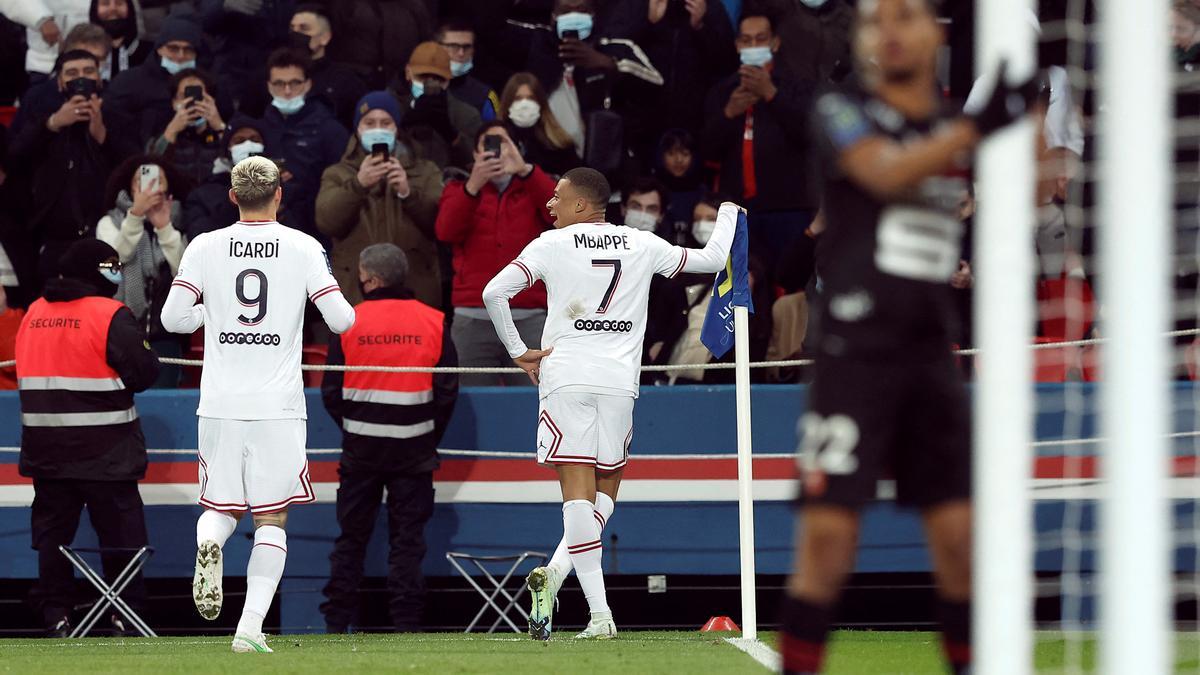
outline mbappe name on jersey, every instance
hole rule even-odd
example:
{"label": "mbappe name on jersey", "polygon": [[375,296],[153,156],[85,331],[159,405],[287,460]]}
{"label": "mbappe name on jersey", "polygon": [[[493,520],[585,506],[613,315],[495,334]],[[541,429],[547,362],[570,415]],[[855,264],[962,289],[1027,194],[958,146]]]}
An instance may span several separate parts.
{"label": "mbappe name on jersey", "polygon": [[573,238],[575,247],[587,249],[620,249],[629,250],[628,239],[628,235],[612,235],[608,234],[595,236],[586,234],[575,234]]}
{"label": "mbappe name on jersey", "polygon": [[229,243],[229,257],[252,258],[258,259],[265,258],[273,258],[278,256],[279,248],[279,244],[278,240],[265,242],[245,242],[231,239]]}

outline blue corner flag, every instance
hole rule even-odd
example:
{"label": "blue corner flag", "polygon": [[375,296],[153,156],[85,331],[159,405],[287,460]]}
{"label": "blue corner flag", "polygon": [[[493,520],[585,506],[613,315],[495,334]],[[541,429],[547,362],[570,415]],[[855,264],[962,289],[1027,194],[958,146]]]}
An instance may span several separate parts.
{"label": "blue corner flag", "polygon": [[718,273],[715,279],[709,305],[700,336],[702,344],[718,359],[724,356],[734,345],[734,306],[746,306],[751,314],[755,312],[749,284],[748,259],[748,232],[746,212],[739,210],[729,257],[724,270]]}

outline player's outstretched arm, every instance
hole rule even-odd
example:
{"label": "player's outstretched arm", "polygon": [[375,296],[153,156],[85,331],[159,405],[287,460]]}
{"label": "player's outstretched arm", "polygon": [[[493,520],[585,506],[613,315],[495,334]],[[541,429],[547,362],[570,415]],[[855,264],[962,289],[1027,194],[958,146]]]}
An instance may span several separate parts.
{"label": "player's outstretched arm", "polygon": [[499,338],[506,348],[511,358],[517,359],[529,351],[516,328],[509,305],[511,298],[531,284],[530,278],[518,262],[513,262],[501,270],[486,286],[483,292],[483,302]]}
{"label": "player's outstretched arm", "polygon": [[321,294],[316,294],[313,301],[327,325],[334,334],[343,334],[352,327],[356,318],[355,310],[347,301],[338,287],[333,290]]}
{"label": "player's outstretched arm", "polygon": [[203,305],[196,302],[200,299],[199,294],[185,282],[177,280],[172,284],[167,298],[160,313],[160,320],[165,330],[171,333],[191,334],[204,325]]}
{"label": "player's outstretched arm", "polygon": [[735,231],[738,215],[743,209],[732,202],[723,202],[719,208],[715,227],[704,249],[685,249],[681,272],[702,273],[715,273],[725,268]]}

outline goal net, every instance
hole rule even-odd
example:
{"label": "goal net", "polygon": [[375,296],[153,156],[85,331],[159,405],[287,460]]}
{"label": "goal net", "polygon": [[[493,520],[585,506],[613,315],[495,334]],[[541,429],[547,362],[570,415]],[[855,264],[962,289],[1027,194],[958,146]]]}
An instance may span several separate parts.
{"label": "goal net", "polygon": [[[1031,125],[990,141],[980,152],[974,264],[978,272],[975,332],[981,353],[976,385],[976,662],[979,672],[1200,672],[1200,641],[1196,637],[1197,599],[1200,595],[1200,484],[1196,472],[1200,455],[1200,403],[1194,387],[1197,370],[1197,235],[1200,225],[1200,3],[1145,0],[976,0],[976,72],[985,73],[1006,57],[1017,72],[1040,72],[1045,110]],[[1033,222],[1032,232],[1014,227],[1013,222]],[[1188,51],[1196,51],[1194,76]]]}

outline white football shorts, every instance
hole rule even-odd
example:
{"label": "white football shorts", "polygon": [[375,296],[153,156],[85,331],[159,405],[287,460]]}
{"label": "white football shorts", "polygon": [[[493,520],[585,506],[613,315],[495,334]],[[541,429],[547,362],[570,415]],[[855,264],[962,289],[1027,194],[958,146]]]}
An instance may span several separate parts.
{"label": "white football shorts", "polygon": [[537,432],[538,462],[542,464],[589,464],[602,471],[611,471],[622,467],[628,462],[628,450],[632,440],[634,397],[583,393],[552,393],[541,399]]}
{"label": "white football shorts", "polygon": [[200,505],[219,511],[249,511],[255,515],[282,510],[291,504],[312,502],[316,497],[310,482],[306,450],[306,419],[239,420],[198,417]]}

